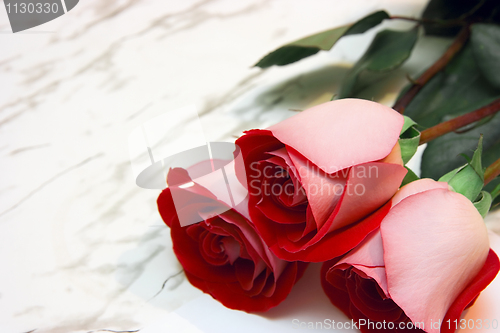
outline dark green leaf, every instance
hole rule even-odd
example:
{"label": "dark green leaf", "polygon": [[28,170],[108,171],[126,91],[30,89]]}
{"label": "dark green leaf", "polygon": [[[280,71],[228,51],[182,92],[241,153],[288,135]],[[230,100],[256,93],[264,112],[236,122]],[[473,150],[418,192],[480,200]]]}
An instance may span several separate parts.
{"label": "dark green leaf", "polygon": [[384,11],[378,11],[367,16],[352,25],[343,26],[318,33],[301,39],[283,46],[263,57],[255,66],[265,68],[275,65],[282,66],[298,61],[304,58],[315,54],[321,50],[330,50],[339,39],[344,36],[363,33],[379,24],[390,16]]}
{"label": "dark green leaf", "polygon": [[[435,23],[425,22],[424,27],[426,34],[430,35],[449,36],[453,36],[457,34],[461,27],[461,23],[486,22],[500,22],[500,2],[497,0],[470,0],[466,1],[448,0],[431,0],[424,11],[422,17],[426,19],[441,21],[441,23]],[[454,25],[449,25],[450,21],[454,21]]]}
{"label": "dark green leaf", "polygon": [[495,99],[500,98],[500,90],[493,87],[488,82],[481,74],[476,64],[472,51],[472,48],[469,43],[450,63],[444,70],[436,75],[429,81],[409,104],[405,110],[405,114],[409,116],[420,125],[424,127],[430,127],[450,118],[473,111],[494,101]]}
{"label": "dark green leaf", "polygon": [[477,201],[473,203],[476,208],[482,216],[484,219],[488,213],[491,206],[492,201],[492,197],[489,193],[485,191],[481,191],[479,197]]}
{"label": "dark green leaf", "polygon": [[381,23],[384,19],[389,19],[390,17],[388,13],[384,11],[377,11],[367,16],[356,22],[352,25],[350,27],[344,35],[346,36],[349,35],[360,34],[365,32]]}
{"label": "dark green leaf", "polygon": [[493,86],[498,89],[500,89],[500,26],[492,24],[474,24],[471,28],[471,42],[475,59],[482,74],[489,82]]}
{"label": "dark green leaf", "polygon": [[[434,20],[449,20],[456,19],[470,12],[476,6],[484,1],[481,0],[459,1],[455,0],[431,0],[428,4],[423,13],[422,18]],[[455,26],[449,27],[438,24],[425,23],[424,27],[426,34],[431,35],[448,36],[452,36],[458,33],[461,27],[459,26]]]}
{"label": "dark green leaf", "polygon": [[403,180],[401,186],[403,186],[414,181],[419,179],[419,177],[409,168],[405,166],[405,167],[407,170],[408,171]]}
{"label": "dark green leaf", "polygon": [[266,68],[275,65],[279,66],[283,66],[300,60],[315,54],[321,50],[319,48],[311,47],[306,47],[290,45],[285,45],[267,55],[258,62],[254,66],[262,68]]}
{"label": "dark green leaf", "polygon": [[454,133],[449,133],[430,142],[424,152],[422,157],[421,170],[422,177],[437,179],[442,175],[464,164],[467,161],[459,154],[464,153],[471,156],[477,144],[480,135],[483,134],[483,146],[482,165],[489,165],[500,157],[500,115],[496,114],[491,121],[483,125],[465,133],[460,134]]}
{"label": "dark green leaf", "polygon": [[500,207],[500,177],[497,177],[492,181],[485,186],[484,189],[490,193],[492,197],[493,202],[492,203],[492,207],[489,209],[495,209]]}
{"label": "dark green leaf", "polygon": [[499,182],[495,188],[494,186],[494,188],[491,192],[492,199],[493,199],[497,198],[500,194],[500,184]]}
{"label": "dark green leaf", "polygon": [[365,70],[376,71],[386,71],[394,69],[400,66],[410,55],[417,39],[418,35],[418,27],[405,31],[384,30],[378,33],[365,53],[352,68],[343,80],[338,98],[344,98],[353,96],[356,82],[360,73]]}

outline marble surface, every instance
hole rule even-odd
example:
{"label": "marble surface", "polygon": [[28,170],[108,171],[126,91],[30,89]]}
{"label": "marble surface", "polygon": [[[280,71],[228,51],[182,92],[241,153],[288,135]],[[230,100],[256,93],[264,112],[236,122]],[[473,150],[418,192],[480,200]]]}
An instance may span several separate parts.
{"label": "marble surface", "polygon": [[[251,66],[261,57],[278,46],[309,34],[351,22],[377,9],[387,9],[394,15],[418,15],[427,1],[356,0],[352,1],[216,0],[188,1],[130,0],[84,0],[63,17],[23,32],[12,34],[3,4],[0,13],[0,146],[0,332],[51,332],[52,333],[118,331],[165,332],[197,332],[206,331],[190,322],[194,313],[203,312],[204,306],[246,323],[247,328],[264,327],[263,320],[274,325],[273,332],[277,332],[287,317],[282,314],[304,295],[301,290],[266,317],[222,309],[187,282],[173,253],[168,229],[157,214],[156,201],[159,191],[142,189],[136,185],[128,150],[128,137],[134,128],[164,112],[195,104],[208,139],[231,141],[245,129],[264,127],[287,117],[300,110],[330,99],[343,75],[364,50],[375,31],[341,40],[334,49],[290,66],[261,70]],[[436,58],[448,43],[438,38],[422,41],[409,63],[372,89],[364,91],[365,97],[390,105],[407,74],[414,75],[422,69],[422,58]],[[498,231],[498,218],[490,217],[488,223]],[[429,52],[428,45],[437,46],[437,51]],[[409,23],[398,23],[395,27],[406,27]]]}

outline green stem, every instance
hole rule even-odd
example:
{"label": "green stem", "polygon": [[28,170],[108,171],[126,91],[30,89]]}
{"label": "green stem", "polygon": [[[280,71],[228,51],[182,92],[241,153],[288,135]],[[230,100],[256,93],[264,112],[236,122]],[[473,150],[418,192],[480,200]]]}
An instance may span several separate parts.
{"label": "green stem", "polygon": [[484,184],[486,185],[498,176],[500,175],[500,158],[493,163],[485,170],[484,177]]}
{"label": "green stem", "polygon": [[419,145],[423,144],[433,140],[436,138],[453,131],[455,131],[467,125],[494,114],[500,110],[500,99],[498,99],[493,102],[485,106],[474,111],[458,117],[452,119],[429,128],[421,132],[420,140]]}
{"label": "green stem", "polygon": [[403,114],[406,108],[413,99],[426,83],[439,72],[444,69],[451,60],[462,48],[466,43],[470,34],[469,25],[463,27],[455,40],[441,57],[417,79],[413,83],[413,84],[396,102],[392,108]]}

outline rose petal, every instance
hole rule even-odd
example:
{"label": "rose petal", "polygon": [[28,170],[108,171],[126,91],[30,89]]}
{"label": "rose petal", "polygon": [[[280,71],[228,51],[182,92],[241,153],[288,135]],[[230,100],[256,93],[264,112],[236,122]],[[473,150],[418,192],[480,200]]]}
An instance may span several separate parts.
{"label": "rose petal", "polygon": [[355,307],[372,321],[383,322],[381,321],[393,322],[397,320],[401,315],[402,310],[390,299],[383,299],[381,297],[376,283],[373,279],[365,278],[358,274],[357,270],[353,268],[349,277],[347,280],[347,286],[350,297],[350,300]]}
{"label": "rose petal", "polygon": [[239,282],[227,283],[208,283],[202,278],[197,277],[189,272],[185,270],[186,276],[191,284],[205,292],[208,293],[218,300],[228,308],[240,310],[248,312],[255,312],[266,311],[271,308],[282,302],[290,292],[297,279],[301,277],[304,271],[307,266],[302,263],[290,263],[286,268],[281,277],[276,284],[274,292],[271,296],[264,296],[262,293],[252,297],[248,297],[245,291],[240,287]]}
{"label": "rose petal", "polygon": [[357,221],[366,216],[391,199],[391,198],[398,189],[407,171],[403,166],[395,164],[390,164],[374,162],[351,167],[345,192],[329,228],[330,232]]}
{"label": "rose petal", "polygon": [[366,236],[378,228],[382,220],[388,212],[390,208],[390,202],[360,222],[333,232],[326,234],[322,240],[308,247],[301,249],[293,243],[275,243],[279,235],[273,235],[269,234],[269,244],[272,251],[280,258],[287,260],[299,260],[309,262],[321,262],[343,255],[363,241]]}
{"label": "rose petal", "polygon": [[381,160],[377,162],[404,165],[402,158],[401,152],[401,148],[398,141],[394,147],[393,148],[390,154]]}
{"label": "rose petal", "polygon": [[346,182],[346,177],[338,173],[330,175],[319,169],[314,165],[298,153],[292,149],[289,149],[289,154],[296,168],[307,196],[312,213],[317,224],[317,229],[321,228],[335,208],[343,193]]}
{"label": "rose petal", "polygon": [[340,260],[337,265],[345,263],[352,265],[359,265],[369,267],[384,267],[384,255],[382,239],[379,229],[368,235],[359,245]]}
{"label": "rose petal", "polygon": [[461,292],[474,278],[485,262],[489,249],[487,233],[482,217],[468,199],[461,195],[444,189],[434,189],[407,197],[393,207],[380,226],[383,243],[389,295],[405,312],[413,322],[424,322],[428,333],[439,333],[439,328],[432,328],[430,323],[442,320],[450,306]]}
{"label": "rose petal", "polygon": [[226,254],[231,264],[233,264],[240,255],[240,245],[234,238],[230,237],[224,237],[221,241],[223,245],[224,249],[224,251]]}
{"label": "rose petal", "polygon": [[[500,253],[500,236],[490,231],[489,236],[491,249],[489,253],[488,258],[481,271],[474,280],[460,295],[455,301],[448,311],[441,329],[441,333],[451,333],[455,331],[454,320],[460,320],[461,315],[464,308],[481,293],[472,307],[468,309],[464,318],[468,324],[470,319],[474,319],[474,324],[471,328],[461,329],[461,333],[481,331],[480,332],[492,333],[498,332],[498,327],[491,321],[499,319],[498,315],[500,312],[500,300],[498,296],[500,293],[500,279],[497,274],[500,268],[500,264],[498,258],[495,253]],[[454,324],[448,324],[447,319]]]}
{"label": "rose petal", "polygon": [[[334,268],[336,259],[323,263],[321,270],[321,283],[324,291],[332,303],[350,318],[359,323],[362,319],[366,325],[358,327],[362,333],[392,333],[396,332],[407,333],[424,333],[420,330],[398,329],[396,330],[384,329],[380,327],[377,328],[374,322],[373,325],[367,325],[368,317],[359,310],[351,301],[352,300],[348,291],[346,279],[353,274],[348,264],[340,265],[341,269]],[[391,311],[386,321],[397,323],[407,320],[406,315],[397,306],[393,307],[389,305],[387,309]],[[369,310],[373,316],[373,310],[377,310],[376,301]],[[390,299],[383,302],[392,303]],[[380,320],[381,324],[384,320]],[[398,319],[398,312],[400,315]],[[373,322],[375,320],[369,319]]]}
{"label": "rose petal", "polygon": [[[262,196],[256,206],[263,214],[271,220],[278,223],[287,223],[285,224],[301,223],[305,222],[305,205],[301,206],[293,207],[288,207],[279,202],[277,202],[277,198],[271,193],[269,189],[273,187],[274,184],[278,184],[277,188],[279,189],[283,187],[278,183],[274,182],[275,183],[269,182],[273,180],[263,180],[263,185],[261,189]],[[264,192],[269,191],[269,194]]]}
{"label": "rose petal", "polygon": [[379,230],[373,232],[354,249],[341,259],[336,266],[339,265],[348,264],[363,272],[366,276],[374,279],[378,284],[385,294],[386,297],[388,297],[387,281],[385,271],[384,256],[382,238]]}
{"label": "rose petal", "polygon": [[313,107],[268,128],[276,138],[288,146],[292,147],[309,160],[327,173],[332,173],[355,165],[379,160],[385,158],[392,150],[398,140],[404,121],[403,116],[390,108],[374,102],[358,99],[341,99]]}
{"label": "rose petal", "polygon": [[414,181],[404,186],[396,193],[392,199],[392,205],[393,207],[399,203],[403,199],[412,195],[423,192],[428,190],[441,188],[442,189],[448,189],[449,187],[448,183],[444,182],[438,182],[431,179],[424,179],[426,178]]}

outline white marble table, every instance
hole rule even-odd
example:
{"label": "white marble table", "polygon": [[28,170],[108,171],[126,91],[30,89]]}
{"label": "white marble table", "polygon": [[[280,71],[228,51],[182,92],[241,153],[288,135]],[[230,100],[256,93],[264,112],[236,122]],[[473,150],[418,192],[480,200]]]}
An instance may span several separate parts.
{"label": "white marble table", "polygon": [[[200,106],[201,119],[209,130],[207,135],[218,140],[231,140],[245,129],[267,126],[294,113],[288,109],[301,109],[328,100],[337,89],[339,80],[353,62],[364,50],[373,32],[340,41],[333,51],[325,52],[295,65],[263,71],[251,66],[266,53],[285,43],[309,34],[353,21],[377,9],[388,9],[393,15],[418,15],[426,1],[357,0],[353,1],[211,0],[198,1],[120,0],[112,1],[82,0],[74,9],[58,19],[24,32],[11,34],[3,4],[0,13],[0,263],[0,332],[18,333],[31,331],[57,333],[98,331],[104,329],[149,332],[211,331],[189,321],[205,308],[246,324],[246,328],[273,327],[272,332],[287,331],[291,318],[286,309],[293,310],[293,301],[308,296],[299,290],[267,316],[255,316],[223,309],[187,282],[172,251],[168,228],[161,221],[156,208],[157,190],[147,190],[136,186],[128,154],[128,136],[133,129],[163,112],[196,103]],[[380,89],[368,90],[365,94],[390,105],[407,72],[415,75],[422,68],[418,52],[412,61],[383,83],[392,93],[382,94]],[[329,305],[318,288],[318,304]],[[431,39],[422,43],[444,46],[443,41]],[[346,318],[331,308],[331,317]],[[230,122],[221,122],[222,117],[231,118]],[[316,278],[312,269],[309,278]],[[297,309],[292,315],[301,316]]]}

